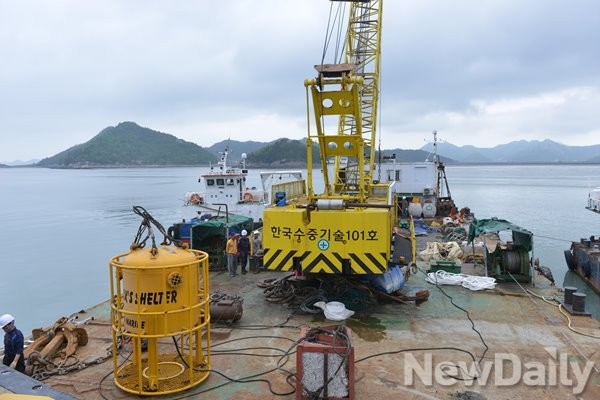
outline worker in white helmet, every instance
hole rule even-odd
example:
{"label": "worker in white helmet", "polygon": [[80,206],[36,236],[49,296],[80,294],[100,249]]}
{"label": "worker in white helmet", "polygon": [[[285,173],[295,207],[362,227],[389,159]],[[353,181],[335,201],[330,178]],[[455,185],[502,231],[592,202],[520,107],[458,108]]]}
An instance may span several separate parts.
{"label": "worker in white helmet", "polygon": [[248,259],[250,251],[250,242],[247,230],[243,229],[241,233],[242,235],[238,241],[238,248],[237,246],[239,257],[240,257],[241,271],[242,274],[247,274],[247,269]]}
{"label": "worker in white helmet", "polygon": [[5,314],[0,317],[0,325],[5,332],[4,339],[4,351],[3,364],[11,367],[22,373],[25,371],[25,365],[23,353],[24,347],[24,337],[20,330],[15,327],[13,315]]}

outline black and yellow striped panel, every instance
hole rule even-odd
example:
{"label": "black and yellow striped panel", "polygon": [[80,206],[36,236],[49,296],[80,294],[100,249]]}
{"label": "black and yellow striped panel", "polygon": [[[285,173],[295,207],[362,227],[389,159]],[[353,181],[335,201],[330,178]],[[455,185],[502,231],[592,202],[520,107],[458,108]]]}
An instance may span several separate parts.
{"label": "black and yellow striped panel", "polygon": [[[279,249],[275,250],[265,249],[264,254],[264,267],[270,270],[285,271],[292,270],[294,259],[299,259],[303,273],[312,273],[340,274],[344,272],[342,267],[344,258],[339,254],[335,253],[312,252],[306,251],[302,253],[295,250],[284,251]],[[380,274],[385,272],[387,268],[387,255],[384,253],[375,254],[371,253],[349,253],[349,261],[350,271],[347,273],[356,274]]]}
{"label": "black and yellow striped panel", "polygon": [[388,208],[332,209],[310,210],[291,206],[271,207],[264,210],[263,217],[263,229],[264,265],[269,270],[289,271],[296,265],[301,265],[303,272],[335,274],[380,274],[386,271],[390,253],[391,241],[391,222],[393,213]]}

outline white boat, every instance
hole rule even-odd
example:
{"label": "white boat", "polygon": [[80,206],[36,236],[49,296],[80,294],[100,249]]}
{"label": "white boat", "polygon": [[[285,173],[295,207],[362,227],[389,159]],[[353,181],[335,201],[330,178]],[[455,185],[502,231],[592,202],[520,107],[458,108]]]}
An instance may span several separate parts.
{"label": "white boat", "polygon": [[397,162],[395,155],[386,158],[376,166],[374,177],[381,182],[394,182],[394,192],[398,194],[399,202],[405,197],[409,203],[409,213],[416,218],[421,217],[448,216],[455,205],[452,199],[445,172],[445,166],[440,160],[437,151],[437,131],[432,131],[434,136],[432,158],[421,162]]}
{"label": "white boat", "polygon": [[[200,176],[199,181],[202,186],[201,190],[186,193],[182,212],[182,218],[184,222],[190,222],[195,219],[207,219],[215,215],[230,214],[240,215],[252,218],[256,226],[262,225],[263,210],[275,201],[276,193],[280,192],[295,193],[305,191],[305,184],[302,179],[302,171],[269,171],[260,173],[261,187],[249,186],[247,180],[249,172],[246,166],[246,153],[242,154],[239,166],[233,167],[228,165],[229,151],[227,147],[224,152],[220,152],[220,159],[216,167],[211,165],[209,172]],[[293,188],[281,188],[283,184],[293,185]]]}
{"label": "white boat", "polygon": [[597,187],[589,191],[588,198],[588,203],[586,207],[588,210],[600,213],[600,187]]}

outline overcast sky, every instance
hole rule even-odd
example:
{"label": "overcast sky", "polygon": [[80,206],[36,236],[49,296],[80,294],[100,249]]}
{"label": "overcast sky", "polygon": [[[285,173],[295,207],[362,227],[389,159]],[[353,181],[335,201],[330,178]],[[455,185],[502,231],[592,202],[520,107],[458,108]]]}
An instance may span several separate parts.
{"label": "overcast sky", "polygon": [[[106,127],[128,120],[207,147],[223,139],[269,141],[282,137],[297,139],[307,136],[304,79],[314,77],[313,65],[320,62],[330,7],[328,0],[140,1],[0,0],[0,162],[45,158],[89,140]],[[454,144],[489,147],[519,139],[534,140],[550,139],[569,145],[600,144],[600,0],[384,0],[380,121],[379,131],[383,148],[421,148],[436,129],[442,139]]]}

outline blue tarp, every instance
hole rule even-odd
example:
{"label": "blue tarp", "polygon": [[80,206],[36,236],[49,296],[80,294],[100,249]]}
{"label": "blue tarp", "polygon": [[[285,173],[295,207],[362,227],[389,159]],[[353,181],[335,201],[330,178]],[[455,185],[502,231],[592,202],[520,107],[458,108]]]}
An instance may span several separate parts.
{"label": "blue tarp", "polygon": [[418,219],[413,221],[414,225],[414,228],[415,236],[424,236],[430,233],[435,232],[439,232],[439,229],[428,226],[423,219]]}

